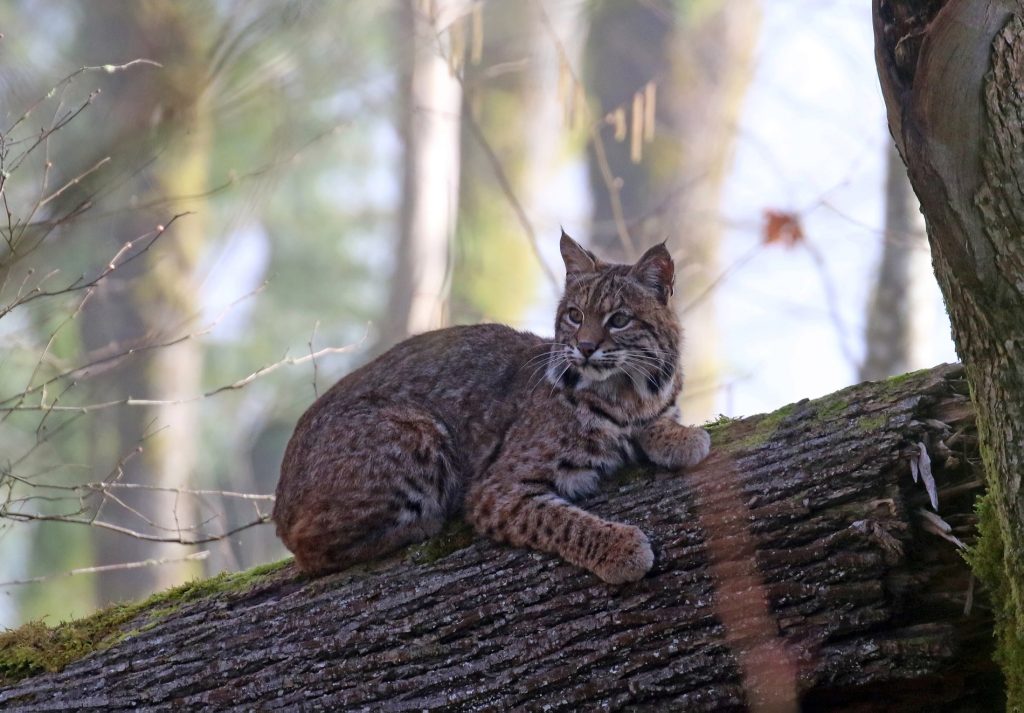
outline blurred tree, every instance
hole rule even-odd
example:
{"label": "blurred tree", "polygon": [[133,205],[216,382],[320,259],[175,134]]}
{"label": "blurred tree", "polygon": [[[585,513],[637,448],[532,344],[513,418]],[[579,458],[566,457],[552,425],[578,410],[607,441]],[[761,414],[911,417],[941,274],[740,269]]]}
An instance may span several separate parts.
{"label": "blurred tree", "polygon": [[414,333],[436,328],[447,322],[449,245],[455,227],[459,186],[459,134],[462,94],[461,86],[455,75],[461,61],[460,29],[464,3],[454,0],[400,0],[395,47],[401,48],[398,60],[400,81],[398,126],[404,149],[401,210],[388,308],[381,321],[378,348],[385,348]]}
{"label": "blurred tree", "polygon": [[860,380],[877,380],[927,366],[927,347],[934,324],[930,318],[930,300],[926,289],[934,282],[924,224],[917,198],[909,182],[903,160],[891,144],[886,151],[885,222],[880,263],[868,310],[865,341],[866,355],[859,374]]}
{"label": "blurred tree", "polygon": [[687,420],[699,421],[714,417],[719,362],[713,300],[703,299],[718,271],[718,246],[721,234],[718,211],[722,186],[728,168],[742,96],[750,77],[759,16],[756,0],[714,3],[697,0],[658,0],[654,2],[597,0],[590,4],[590,25],[585,52],[585,82],[603,120],[596,140],[587,149],[593,202],[593,244],[604,254],[627,260],[657,241],[666,240],[680,263],[677,280],[677,301],[685,309],[687,383],[681,400]]}
{"label": "blurred tree", "polygon": [[559,160],[563,126],[556,94],[559,60],[555,40],[545,32],[544,21],[553,14],[556,31],[570,32],[574,13],[562,7],[544,7],[539,1],[521,4],[491,3],[474,6],[469,24],[468,53],[464,75],[466,116],[462,136],[462,182],[453,284],[453,314],[457,322],[490,320],[516,324],[522,320],[524,308],[533,303],[537,258],[528,241],[539,239],[532,231],[551,172]]}
{"label": "blurred tree", "polygon": [[[102,254],[115,252],[117,245],[152,231],[169,217],[168,198],[203,195],[207,188],[211,131],[207,91],[211,75],[207,59],[216,19],[211,5],[203,0],[175,3],[126,0],[99,0],[82,9],[78,26],[79,56],[93,66],[145,58],[159,63],[163,68],[119,74],[108,91],[104,127],[93,126],[92,141],[82,147],[78,160],[87,165],[109,155],[132,201],[156,205],[153,209],[124,211],[106,221],[90,240]],[[172,207],[175,211],[193,210],[152,253],[106,284],[83,313],[81,324],[83,344],[90,353],[109,353],[142,348],[143,352],[90,384],[97,398],[112,394],[172,402],[185,401],[201,391],[202,344],[194,337],[147,351],[146,346],[175,341],[200,311],[195,272],[207,236],[205,202],[199,197]],[[126,408],[100,412],[95,420],[93,463],[99,467],[96,478],[110,477],[103,465],[117,462],[146,441],[141,455],[124,462],[125,480],[169,488],[186,487],[197,462],[197,411],[194,402],[149,407],[144,414]],[[189,567],[170,566],[119,572],[97,579],[100,603],[134,597],[182,581]],[[114,533],[95,530],[97,563],[105,564],[146,559],[166,553],[166,549]],[[177,522],[185,529],[195,524],[190,501],[159,492],[126,498],[127,503],[156,522]],[[146,527],[143,518],[112,506],[104,513],[115,524],[137,529]],[[150,437],[160,428],[168,429],[158,437]]]}

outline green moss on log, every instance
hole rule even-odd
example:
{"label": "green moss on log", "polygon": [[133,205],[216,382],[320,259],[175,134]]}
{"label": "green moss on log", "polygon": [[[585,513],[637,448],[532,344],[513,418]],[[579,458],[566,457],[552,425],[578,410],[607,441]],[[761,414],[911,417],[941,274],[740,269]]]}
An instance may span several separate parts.
{"label": "green moss on log", "polygon": [[447,523],[441,532],[433,537],[423,542],[411,545],[406,549],[406,556],[409,561],[419,564],[427,564],[432,563],[454,552],[469,546],[474,538],[473,530],[468,524],[461,520],[454,520]]}
{"label": "green moss on log", "polygon": [[[811,423],[822,423],[842,419],[851,407],[851,392],[862,389],[864,385],[855,385],[817,399],[787,405],[773,412],[743,420],[737,429],[732,428],[739,420],[723,417],[704,425],[712,437],[712,449],[721,448],[733,452],[754,450],[773,440],[786,419],[800,414],[800,418],[809,418]],[[864,433],[884,429],[889,419],[885,412],[880,411],[875,413],[866,413],[855,418],[854,425]],[[906,388],[907,384],[926,376],[932,371],[927,369],[889,378],[877,383],[883,387],[883,394]]]}
{"label": "green moss on log", "polygon": [[856,424],[859,429],[863,432],[868,432],[877,431],[885,428],[888,421],[887,415],[883,413],[864,415],[857,419]]}
{"label": "green moss on log", "polygon": [[934,368],[927,368],[886,378],[878,382],[879,383],[890,389],[901,387],[910,381],[924,377],[934,370]]}
{"label": "green moss on log", "polygon": [[976,576],[986,588],[993,608],[996,645],[995,659],[1002,669],[1006,682],[1008,710],[1019,710],[1016,703],[1024,703],[1024,623],[1021,619],[1012,594],[1012,583],[1008,577],[1004,541],[992,490],[979,498],[976,508],[978,519],[978,539],[974,547],[968,552],[967,558]]}
{"label": "green moss on log", "polygon": [[57,671],[93,652],[105,649],[140,631],[150,628],[185,603],[222,593],[243,591],[275,574],[291,563],[291,557],[278,562],[262,565],[239,573],[224,573],[208,579],[196,580],[154,595],[140,602],[113,605],[86,617],[50,626],[41,620],[30,622],[16,629],[0,632],[0,684],[7,684],[38,673]]}

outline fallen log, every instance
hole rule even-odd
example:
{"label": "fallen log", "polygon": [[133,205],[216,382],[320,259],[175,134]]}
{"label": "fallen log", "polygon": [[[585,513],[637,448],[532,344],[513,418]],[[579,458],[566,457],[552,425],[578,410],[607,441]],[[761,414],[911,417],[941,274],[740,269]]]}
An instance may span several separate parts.
{"label": "fallen log", "polygon": [[[612,587],[554,557],[490,544],[459,525],[392,558],[320,579],[302,579],[289,564],[192,585],[129,608],[89,644],[96,650],[62,667],[34,659],[15,631],[0,640],[0,710],[34,710],[220,707],[225,709],[440,710],[865,710],[1000,710],[1002,681],[991,659],[992,620],[960,551],[974,536],[973,502],[982,487],[972,409],[960,366],[946,365],[894,379],[858,385],[817,400],[803,400],[770,414],[714,423],[712,456],[692,473],[625,473],[585,504],[595,512],[641,526],[650,536],[658,558],[650,575],[636,583]],[[60,626],[41,639],[60,641]]]}

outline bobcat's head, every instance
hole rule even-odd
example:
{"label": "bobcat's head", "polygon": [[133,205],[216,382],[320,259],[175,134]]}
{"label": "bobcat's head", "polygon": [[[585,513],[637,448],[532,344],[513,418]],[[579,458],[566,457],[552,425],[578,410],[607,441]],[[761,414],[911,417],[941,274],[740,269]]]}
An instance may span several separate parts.
{"label": "bobcat's head", "polygon": [[562,232],[560,247],[566,270],[565,290],[556,314],[555,339],[548,379],[567,388],[582,388],[614,378],[643,398],[664,397],[672,389],[679,363],[680,325],[672,305],[675,264],[663,243],[652,247],[633,265],[607,264]]}

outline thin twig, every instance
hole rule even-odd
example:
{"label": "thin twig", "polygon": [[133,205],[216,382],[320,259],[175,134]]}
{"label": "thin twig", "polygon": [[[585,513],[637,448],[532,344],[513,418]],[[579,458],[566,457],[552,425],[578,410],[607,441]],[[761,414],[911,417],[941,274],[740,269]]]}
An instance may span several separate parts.
{"label": "thin twig", "polygon": [[[231,304],[212,321],[198,331],[186,334],[161,342],[156,342],[129,347],[115,353],[96,358],[91,361],[63,372],[52,377],[46,381],[33,387],[27,388],[19,393],[0,399],[0,405],[16,400],[21,404],[27,396],[37,392],[45,391],[46,387],[63,379],[89,375],[91,369],[102,366],[110,369],[120,360],[157,349],[173,346],[191,339],[196,339],[207,334],[215,328],[233,306],[263,289],[261,286]],[[0,407],[0,412],[6,410]],[[40,410],[37,408],[25,410]]]}
{"label": "thin twig", "polygon": [[[166,224],[157,225],[154,229],[134,240],[126,242],[118,251],[104,269],[88,281],[82,276],[63,288],[50,291],[40,289],[42,282],[23,296],[19,295],[14,301],[0,309],[0,318],[17,308],[41,298],[54,297],[84,290],[97,285],[118,269],[134,261],[150,250],[156,241],[180,218],[193,213],[183,212],[173,216]],[[132,249],[137,241],[149,239],[140,249],[122,260],[120,259]]]}
{"label": "thin twig", "polygon": [[733,273],[745,265],[758,255],[763,248],[763,244],[759,242],[752,248],[738,258],[713,279],[708,284],[702,291],[695,296],[685,305],[680,310],[682,314],[686,314],[704,301]]}
{"label": "thin twig", "polygon": [[202,551],[187,555],[183,557],[170,558],[150,559],[139,561],[79,568],[57,574],[41,576],[20,580],[13,580],[0,583],[0,587],[4,587],[40,583],[55,579],[84,574],[93,574],[114,571],[127,570],[192,561],[201,561],[208,558],[210,551]]}
{"label": "thin twig", "polygon": [[[72,187],[79,184],[81,180],[85,178],[109,162],[111,158],[106,156],[92,166],[68,181],[61,187],[45,198],[39,201],[38,206],[43,207],[61,195],[67,190]],[[49,161],[46,166],[49,167]]]}
{"label": "thin twig", "polygon": [[314,324],[314,325],[308,345],[313,368],[312,381],[312,385],[315,399],[319,397],[317,384],[318,368],[314,352],[314,344],[317,330],[320,323],[318,319]]}
{"label": "thin twig", "polygon": [[825,259],[821,252],[807,240],[800,243],[806,250],[811,257],[821,280],[828,312],[836,333],[837,341],[841,352],[855,372],[862,366],[860,361],[849,346],[847,336],[847,332],[839,306],[839,300],[834,286],[834,282],[830,277]]}
{"label": "thin twig", "polygon": [[189,545],[199,545],[226,539],[242,531],[270,522],[273,517],[268,513],[261,513],[256,519],[228,530],[219,534],[207,535],[201,535],[193,539],[187,539],[181,536],[169,537],[149,534],[93,518],[84,519],[79,517],[59,515],[46,515],[39,513],[22,513],[6,513],[6,517],[13,520],[23,522],[57,522],[90,526],[115,532],[143,541]]}
{"label": "thin twig", "polygon": [[[271,494],[260,494],[221,490],[180,488],[125,482],[92,482],[76,485],[67,485],[47,483],[37,483],[27,478],[12,475],[8,476],[32,488],[70,492],[93,491],[101,491],[113,489],[140,490],[184,494],[198,497],[211,496],[248,500],[269,501],[275,501],[275,496]],[[137,448],[132,450],[131,454],[138,452]]]}
{"label": "thin twig", "polygon": [[143,407],[180,405],[197,401],[231,390],[237,390],[243,388],[255,380],[285,365],[299,365],[327,354],[346,353],[354,349],[355,344],[343,347],[328,347],[311,354],[300,357],[286,358],[261,368],[245,377],[234,382],[191,397],[175,400],[143,399],[130,397],[104,402],[78,406],[42,405],[23,405],[7,407],[0,407],[0,412],[11,411],[58,411],[80,413],[86,413],[118,406]]}
{"label": "thin twig", "polygon": [[115,488],[120,489],[133,489],[189,495],[198,497],[213,496],[246,500],[267,501],[274,502],[275,496],[271,494],[246,493],[222,490],[178,488],[133,483],[117,482],[115,483],[90,483],[78,486],[61,486],[72,490],[87,489],[103,490]]}

